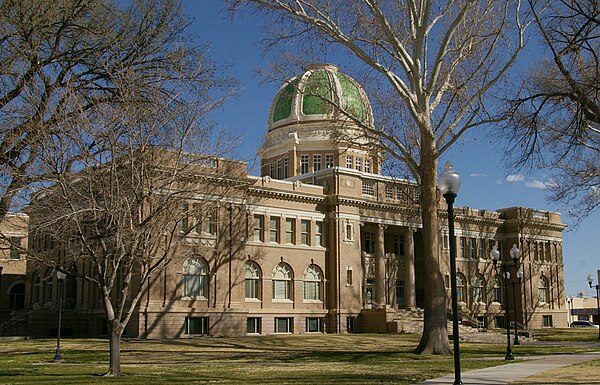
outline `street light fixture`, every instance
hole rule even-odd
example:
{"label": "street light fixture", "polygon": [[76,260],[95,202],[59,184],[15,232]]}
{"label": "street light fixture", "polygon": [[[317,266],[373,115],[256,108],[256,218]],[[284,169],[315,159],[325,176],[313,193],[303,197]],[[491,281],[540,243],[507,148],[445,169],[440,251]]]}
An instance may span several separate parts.
{"label": "street light fixture", "polygon": [[[510,251],[510,255],[513,262],[512,266],[505,262],[500,265],[502,269],[503,273],[502,275],[505,281],[505,301],[506,305],[505,307],[506,321],[507,343],[507,350],[505,360],[514,360],[510,343],[510,326],[508,292],[508,285],[510,277],[509,268],[514,266],[517,270],[519,266],[520,251],[515,244],[513,245]],[[490,252],[490,256],[492,260],[495,270],[497,269],[500,258],[500,253],[495,245]],[[515,313],[515,323],[516,321],[516,311]]]}
{"label": "street light fixture", "polygon": [[62,266],[57,270],[58,288],[57,292],[59,313],[57,335],[57,343],[55,355],[53,359],[54,362],[58,362],[62,361],[62,357],[60,349],[61,328],[62,318],[62,298],[64,290],[64,281],[66,277],[66,273],[63,270]]}
{"label": "street light fixture", "polygon": [[[597,309],[597,314],[599,323],[599,327],[600,325],[600,285],[596,284],[595,287],[596,291]],[[588,274],[587,281],[588,283],[590,288],[592,288],[593,280],[592,276]],[[600,327],[599,328],[598,340],[600,340]]]}
{"label": "street light fixture", "polygon": [[440,173],[438,186],[447,204],[449,235],[450,259],[451,289],[452,308],[453,320],[453,336],[454,364],[455,376],[454,385],[462,385],[460,367],[459,331],[458,316],[457,286],[456,279],[456,247],[454,229],[454,214],[453,205],[460,187],[460,176],[453,168],[450,162],[445,163],[444,170]]}
{"label": "street light fixture", "polygon": [[[516,294],[516,286],[517,282],[513,281],[512,284],[513,293],[514,315],[514,340],[513,345],[520,345],[520,342],[518,336],[517,314],[516,309],[517,309]],[[518,280],[519,288],[521,287],[521,283],[523,279],[524,274],[521,268],[516,272],[516,276]]]}

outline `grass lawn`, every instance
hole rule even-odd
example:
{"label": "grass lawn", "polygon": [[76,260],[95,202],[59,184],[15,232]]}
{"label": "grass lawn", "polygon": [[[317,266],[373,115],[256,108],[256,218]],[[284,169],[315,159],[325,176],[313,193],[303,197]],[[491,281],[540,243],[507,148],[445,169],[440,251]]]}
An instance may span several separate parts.
{"label": "grass lawn", "polygon": [[[50,363],[54,354],[55,340],[45,339],[18,341],[3,341],[0,345],[0,384],[156,384],[160,383],[269,384],[408,384],[454,372],[452,356],[418,356],[411,352],[418,343],[419,335],[399,334],[308,335],[304,334],[234,338],[206,338],[154,341],[123,341],[122,346],[122,370],[125,375],[118,378],[104,378],[100,376],[108,369],[108,341],[100,339],[61,339],[63,363]],[[500,344],[461,343],[461,368],[465,370],[504,364],[505,345]],[[516,356],[553,354],[595,350],[593,346],[583,344],[569,347],[558,345],[542,346],[525,344],[513,348]],[[573,338],[583,339],[583,334],[576,333]]]}

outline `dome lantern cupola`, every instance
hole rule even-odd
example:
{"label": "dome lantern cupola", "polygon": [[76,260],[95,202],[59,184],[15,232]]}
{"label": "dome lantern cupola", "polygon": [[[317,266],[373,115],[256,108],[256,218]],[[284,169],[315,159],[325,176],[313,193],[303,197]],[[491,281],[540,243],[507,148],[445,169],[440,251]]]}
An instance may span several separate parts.
{"label": "dome lantern cupola", "polygon": [[271,105],[267,123],[268,127],[264,142],[258,152],[261,157],[261,175],[281,179],[285,179],[336,166],[348,165],[345,159],[347,151],[356,153],[357,164],[365,164],[369,167],[360,166],[368,172],[374,172],[378,169],[379,159],[377,155],[369,154],[368,147],[356,144],[356,137],[360,141],[364,127],[373,127],[373,113],[367,97],[363,89],[357,81],[339,71],[338,67],[332,64],[313,64],[306,67],[303,73],[286,81],[279,89]]}

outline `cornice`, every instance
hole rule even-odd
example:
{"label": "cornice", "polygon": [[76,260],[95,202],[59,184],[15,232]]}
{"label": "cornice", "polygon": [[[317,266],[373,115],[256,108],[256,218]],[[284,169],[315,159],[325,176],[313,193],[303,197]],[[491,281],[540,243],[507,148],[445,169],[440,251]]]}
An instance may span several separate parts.
{"label": "cornice", "polygon": [[508,227],[513,226],[531,228],[562,232],[568,225],[560,223],[555,223],[536,221],[524,219],[510,219],[503,222],[504,226]]}
{"label": "cornice", "polygon": [[308,195],[305,193],[298,193],[287,191],[267,189],[265,188],[250,187],[248,190],[248,194],[257,197],[269,198],[274,199],[283,200],[306,203],[322,203],[325,197],[321,196]]}

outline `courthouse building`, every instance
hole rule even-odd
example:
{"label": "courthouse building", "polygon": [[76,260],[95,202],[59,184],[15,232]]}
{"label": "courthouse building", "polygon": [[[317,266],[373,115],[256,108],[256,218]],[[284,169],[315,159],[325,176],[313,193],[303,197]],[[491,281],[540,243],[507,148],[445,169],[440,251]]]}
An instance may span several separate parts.
{"label": "courthouse building", "polygon": [[[260,149],[261,177],[246,175],[248,184],[223,200],[209,222],[186,234],[186,247],[181,249],[181,260],[172,262],[160,276],[153,278],[125,332],[127,336],[147,338],[173,338],[199,335],[236,336],[251,334],[304,333],[392,332],[412,330],[427,291],[423,261],[423,236],[419,206],[419,187],[412,181],[382,175],[382,154],[360,137],[357,126],[334,106],[339,106],[370,126],[374,124],[370,105],[361,85],[334,66],[321,64],[308,67],[303,74],[285,83],[273,99],[264,142]],[[457,286],[462,322],[493,328],[506,325],[506,300],[509,304],[508,322],[515,320],[528,329],[567,325],[564,291],[562,241],[563,226],[559,214],[516,206],[493,211],[456,207],[457,274]],[[95,335],[106,334],[106,322],[97,296],[85,281],[71,276],[68,280],[63,321],[71,335]],[[30,333],[47,334],[56,329],[55,310],[43,305],[56,297],[56,288],[51,285],[53,272],[30,265],[25,305],[31,310]],[[524,279],[519,283],[513,268],[508,299],[500,274],[494,271],[488,252],[496,245],[505,261],[513,243],[520,248]],[[450,297],[449,246],[446,205],[440,195],[439,204],[440,265]],[[244,230],[240,236],[227,236],[234,223]],[[219,168],[228,161],[223,160],[214,166]],[[244,163],[229,161],[242,167]]]}

